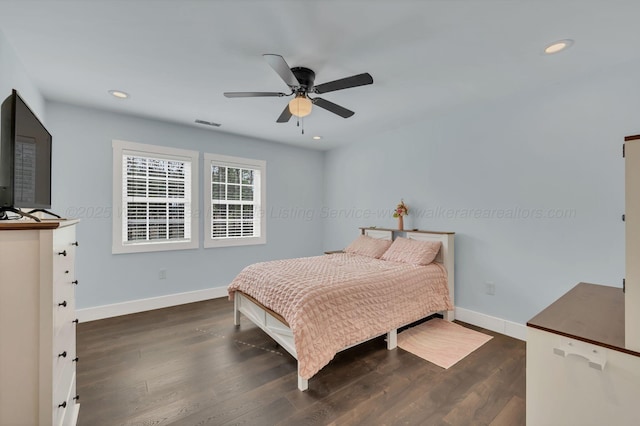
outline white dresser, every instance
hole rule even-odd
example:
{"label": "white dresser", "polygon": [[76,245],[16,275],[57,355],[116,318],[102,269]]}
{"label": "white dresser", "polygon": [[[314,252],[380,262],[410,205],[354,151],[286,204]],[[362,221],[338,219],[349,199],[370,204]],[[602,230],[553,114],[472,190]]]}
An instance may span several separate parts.
{"label": "white dresser", "polygon": [[77,284],[74,267],[76,249],[78,245],[75,236],[76,221],[47,221],[42,222],[12,221],[0,222],[0,426],[35,425],[75,425],[78,416],[79,404],[75,383],[77,357],[76,347],[75,288]]}

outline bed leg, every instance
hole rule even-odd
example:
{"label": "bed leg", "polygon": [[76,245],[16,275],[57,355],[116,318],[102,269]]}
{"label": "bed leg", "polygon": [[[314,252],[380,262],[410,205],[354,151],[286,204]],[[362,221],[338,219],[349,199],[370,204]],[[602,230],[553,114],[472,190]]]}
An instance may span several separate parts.
{"label": "bed leg", "polygon": [[306,379],[302,378],[298,373],[298,388],[300,391],[304,391],[308,390],[308,379]]}
{"label": "bed leg", "polygon": [[396,329],[389,331],[387,334],[387,348],[388,350],[392,350],[396,348],[397,346],[397,329]]}
{"label": "bed leg", "polygon": [[236,294],[234,300],[234,325],[239,327],[240,323],[240,318],[239,303],[239,299],[240,295]]}
{"label": "bed leg", "polygon": [[444,311],[442,312],[443,316],[443,319],[447,321],[452,321],[455,319],[454,316],[455,311],[451,310],[452,311]]}

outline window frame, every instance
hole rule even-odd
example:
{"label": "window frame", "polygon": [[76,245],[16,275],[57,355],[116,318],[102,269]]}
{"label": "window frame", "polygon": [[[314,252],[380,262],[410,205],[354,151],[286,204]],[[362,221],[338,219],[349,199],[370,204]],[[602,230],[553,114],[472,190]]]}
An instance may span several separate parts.
{"label": "window frame", "polygon": [[[136,253],[191,249],[199,249],[199,226],[197,214],[199,206],[199,161],[200,153],[197,151],[118,140],[112,140],[113,156],[113,182],[112,186],[113,202],[112,235],[112,254]],[[123,156],[127,154],[167,159],[191,163],[190,214],[185,213],[185,224],[188,220],[191,232],[188,241],[151,241],[127,243],[123,238],[123,234],[125,214],[123,210],[123,166]]]}
{"label": "window frame", "polygon": [[[239,157],[208,153],[204,153],[204,164],[203,169],[205,190],[203,198],[205,214],[204,217],[204,248],[228,247],[266,244],[266,216],[264,213],[266,210],[266,161]],[[254,217],[259,220],[260,235],[252,237],[238,237],[216,238],[212,237],[213,224],[212,209],[212,181],[211,164],[214,163],[226,167],[254,169],[260,171],[259,194],[258,200],[259,204],[254,212]]]}

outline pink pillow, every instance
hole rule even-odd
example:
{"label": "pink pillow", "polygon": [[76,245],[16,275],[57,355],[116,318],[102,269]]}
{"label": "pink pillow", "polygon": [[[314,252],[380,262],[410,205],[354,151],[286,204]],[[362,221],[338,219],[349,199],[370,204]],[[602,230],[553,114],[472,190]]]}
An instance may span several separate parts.
{"label": "pink pillow", "polygon": [[401,237],[397,237],[387,251],[382,255],[381,259],[390,261],[407,263],[414,265],[427,265],[433,262],[437,255],[441,247],[441,241],[420,241]]}
{"label": "pink pillow", "polygon": [[361,235],[343,250],[347,253],[352,253],[374,258],[380,258],[387,250],[391,245],[393,241],[373,238],[365,235]]}

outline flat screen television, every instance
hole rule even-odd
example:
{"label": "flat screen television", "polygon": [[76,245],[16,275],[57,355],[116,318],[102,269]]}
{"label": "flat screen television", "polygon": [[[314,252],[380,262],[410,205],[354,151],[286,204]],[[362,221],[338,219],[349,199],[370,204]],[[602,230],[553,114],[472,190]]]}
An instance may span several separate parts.
{"label": "flat screen television", "polygon": [[[27,216],[34,211],[45,211],[51,207],[51,170],[52,136],[25,102],[14,89],[1,105],[0,138],[0,217],[7,218],[6,212],[14,212],[21,216]],[[22,212],[22,208],[35,209],[28,213]]]}

